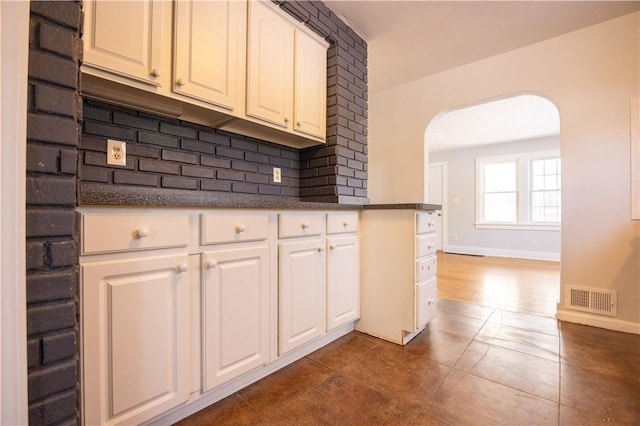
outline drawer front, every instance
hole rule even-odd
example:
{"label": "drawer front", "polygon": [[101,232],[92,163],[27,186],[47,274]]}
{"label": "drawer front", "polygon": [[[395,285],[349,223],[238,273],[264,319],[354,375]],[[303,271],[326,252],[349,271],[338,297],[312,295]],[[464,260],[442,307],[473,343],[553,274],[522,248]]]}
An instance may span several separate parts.
{"label": "drawer front", "polygon": [[436,246],[437,234],[426,234],[424,235],[420,235],[416,237],[416,245],[415,252],[417,258],[432,255],[436,253]]}
{"label": "drawer front", "polygon": [[128,214],[107,213],[103,214],[82,214],[81,247],[82,254],[90,254],[186,246],[189,240],[189,220],[187,215],[143,214]]}
{"label": "drawer front", "polygon": [[359,221],[359,216],[357,212],[344,212],[336,213],[332,212],[327,214],[327,234],[354,233],[358,233]]}
{"label": "drawer front", "polygon": [[435,276],[437,268],[437,260],[436,256],[429,256],[431,257],[421,258],[416,261],[416,281],[421,281],[426,279],[431,276]]}
{"label": "drawer front", "polygon": [[416,212],[416,230],[418,234],[421,234],[435,232],[437,231],[437,212],[433,211],[428,212]]}
{"label": "drawer front", "polygon": [[437,281],[436,277],[432,277],[432,278],[416,285],[416,328],[419,329],[425,326],[435,316],[437,309]]}
{"label": "drawer front", "polygon": [[288,213],[279,213],[279,237],[281,238],[298,237],[320,235],[324,233],[324,227],[323,214],[319,212],[302,212]]}
{"label": "drawer front", "polygon": [[257,212],[253,213],[247,212],[222,212],[220,213],[207,213],[201,215],[201,244],[205,245],[214,244],[238,242],[264,240],[268,238],[269,234],[269,221],[268,214]]}

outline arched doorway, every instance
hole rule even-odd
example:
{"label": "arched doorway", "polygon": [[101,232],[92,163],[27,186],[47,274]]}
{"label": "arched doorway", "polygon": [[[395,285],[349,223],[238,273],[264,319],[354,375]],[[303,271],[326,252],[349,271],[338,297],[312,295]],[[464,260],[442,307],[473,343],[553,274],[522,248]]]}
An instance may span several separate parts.
{"label": "arched doorway", "polygon": [[[521,94],[440,112],[429,124],[425,132],[425,148],[429,153],[429,201],[443,205],[442,220],[442,248],[444,252],[466,255],[553,261],[560,261],[561,186],[560,124],[558,108],[550,101],[540,95]],[[543,311],[547,313],[554,311],[559,289],[559,285]]]}

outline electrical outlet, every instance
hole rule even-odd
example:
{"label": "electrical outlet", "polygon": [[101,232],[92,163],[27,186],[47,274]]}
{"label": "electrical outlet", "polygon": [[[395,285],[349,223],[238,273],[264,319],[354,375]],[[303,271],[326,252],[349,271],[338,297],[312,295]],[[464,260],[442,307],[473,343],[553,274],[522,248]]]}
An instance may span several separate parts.
{"label": "electrical outlet", "polygon": [[281,168],[274,167],[273,170],[273,179],[274,183],[281,183]]}
{"label": "electrical outlet", "polygon": [[126,166],[126,142],[114,140],[107,140],[107,164],[109,165]]}

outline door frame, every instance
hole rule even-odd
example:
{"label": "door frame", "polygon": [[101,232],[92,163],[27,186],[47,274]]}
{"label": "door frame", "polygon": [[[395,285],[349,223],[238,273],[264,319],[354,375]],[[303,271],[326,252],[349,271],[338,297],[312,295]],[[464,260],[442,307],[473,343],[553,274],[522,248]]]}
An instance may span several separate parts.
{"label": "door frame", "polygon": [[441,219],[440,235],[442,251],[447,253],[448,249],[447,227],[448,197],[447,190],[448,186],[447,181],[448,171],[448,167],[447,162],[435,162],[433,163],[429,163],[428,167],[431,169],[431,167],[442,167],[441,192],[442,196]]}
{"label": "door frame", "polygon": [[30,1],[0,1],[0,193],[0,227],[2,235],[0,248],[0,424],[28,424],[26,324],[26,219],[26,129],[29,21]]}

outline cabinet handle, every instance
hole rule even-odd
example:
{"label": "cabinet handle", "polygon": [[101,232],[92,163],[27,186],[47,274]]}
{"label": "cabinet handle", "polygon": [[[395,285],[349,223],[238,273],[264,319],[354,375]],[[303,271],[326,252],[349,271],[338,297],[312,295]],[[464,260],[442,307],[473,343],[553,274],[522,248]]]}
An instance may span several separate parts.
{"label": "cabinet handle", "polygon": [[187,271],[188,269],[188,264],[184,263],[180,263],[176,268],[176,270],[178,273],[182,273]]}
{"label": "cabinet handle", "polygon": [[235,225],[234,232],[237,234],[241,233],[246,231],[246,227],[243,225],[237,225],[236,227]]}
{"label": "cabinet handle", "polygon": [[331,244],[330,246],[329,244],[329,249],[332,250],[333,250],[337,247],[333,244]]}
{"label": "cabinet handle", "polygon": [[217,261],[212,259],[213,260],[208,260],[205,265],[207,269],[212,269],[216,267],[218,263]]}
{"label": "cabinet handle", "polygon": [[431,305],[435,304],[435,303],[434,299],[427,299],[427,305]]}
{"label": "cabinet handle", "polygon": [[134,236],[136,239],[140,239],[144,238],[148,236],[150,231],[149,230],[148,228],[140,228],[134,232]]}
{"label": "cabinet handle", "polygon": [[316,248],[317,252],[321,252],[323,251],[323,247],[321,246],[317,246]]}
{"label": "cabinet handle", "polygon": [[180,86],[178,87],[184,86],[184,80],[180,78],[176,81],[176,86]]}
{"label": "cabinet handle", "polygon": [[284,123],[287,124],[289,123],[289,119],[288,118],[284,118]]}
{"label": "cabinet handle", "polygon": [[428,222],[428,227],[433,227],[434,226],[434,222]]}
{"label": "cabinet handle", "polygon": [[159,77],[161,74],[159,69],[155,68],[151,71],[150,75],[151,74],[154,77]]}
{"label": "cabinet handle", "polygon": [[434,248],[433,244],[429,244],[427,247],[428,250],[432,250]]}
{"label": "cabinet handle", "polygon": [[301,224],[301,228],[304,229],[306,229],[310,227],[310,224],[307,222],[302,222]]}
{"label": "cabinet handle", "polygon": [[345,227],[345,228],[349,226],[349,223],[346,221],[343,222],[343,227]]}

